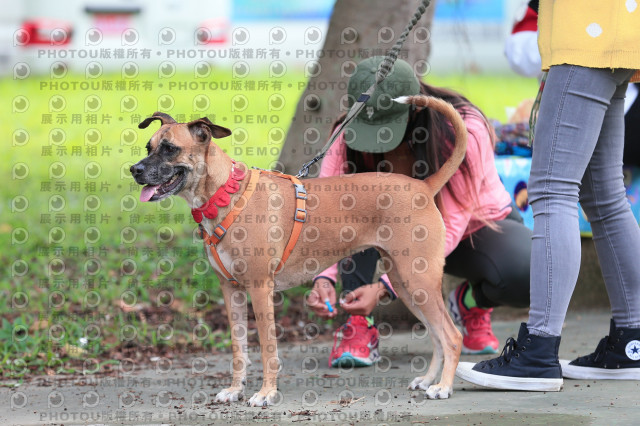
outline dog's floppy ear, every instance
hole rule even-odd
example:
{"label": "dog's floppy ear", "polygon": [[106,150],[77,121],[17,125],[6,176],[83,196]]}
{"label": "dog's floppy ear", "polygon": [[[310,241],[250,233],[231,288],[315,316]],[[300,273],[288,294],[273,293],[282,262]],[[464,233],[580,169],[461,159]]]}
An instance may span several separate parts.
{"label": "dog's floppy ear", "polygon": [[232,133],[230,129],[212,123],[207,117],[204,117],[188,123],[189,132],[200,142],[208,142],[211,137],[218,138],[223,138],[228,136]]}
{"label": "dog's floppy ear", "polygon": [[173,124],[178,123],[172,117],[165,113],[159,112],[155,112],[152,116],[147,118],[140,123],[139,122],[138,128],[143,129],[147,128],[151,122],[157,120],[161,120],[162,125],[169,124]]}

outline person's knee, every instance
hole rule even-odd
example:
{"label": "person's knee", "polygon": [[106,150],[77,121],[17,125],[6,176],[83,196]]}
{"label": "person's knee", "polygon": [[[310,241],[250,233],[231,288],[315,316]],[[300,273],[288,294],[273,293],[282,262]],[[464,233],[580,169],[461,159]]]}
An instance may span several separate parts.
{"label": "person's knee", "polygon": [[618,214],[628,208],[628,202],[626,196],[626,192],[623,190],[608,194],[602,193],[595,197],[587,193],[580,196],[580,205],[589,221],[590,223],[601,221]]}
{"label": "person's knee", "polygon": [[573,209],[579,201],[579,193],[580,189],[578,184],[563,182],[561,178],[547,183],[539,185],[532,185],[528,187],[528,202],[534,212],[542,212],[550,206],[561,208]]}

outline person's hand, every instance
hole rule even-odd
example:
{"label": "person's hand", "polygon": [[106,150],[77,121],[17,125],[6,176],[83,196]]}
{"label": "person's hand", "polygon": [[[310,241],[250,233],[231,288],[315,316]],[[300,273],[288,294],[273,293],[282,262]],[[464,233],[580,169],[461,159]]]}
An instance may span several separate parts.
{"label": "person's hand", "polygon": [[[321,317],[326,319],[335,318],[337,314],[336,299],[336,292],[334,287],[328,279],[320,278],[314,282],[313,288],[307,298],[307,305],[313,312]],[[333,312],[330,312],[325,302],[327,299],[333,308]]]}
{"label": "person's hand", "polygon": [[359,287],[347,294],[345,296],[341,301],[341,305],[345,311],[353,315],[361,315],[366,316],[371,313],[381,299],[388,296],[388,293],[385,287],[381,282],[360,286]]}

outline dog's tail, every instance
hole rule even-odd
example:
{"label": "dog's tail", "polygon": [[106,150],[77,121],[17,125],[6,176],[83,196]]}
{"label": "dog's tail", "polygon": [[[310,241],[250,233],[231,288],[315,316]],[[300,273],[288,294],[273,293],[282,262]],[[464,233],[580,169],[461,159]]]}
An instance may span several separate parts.
{"label": "dog's tail", "polygon": [[438,193],[453,175],[463,161],[466,152],[467,142],[467,128],[462,118],[456,109],[449,103],[441,99],[433,97],[421,95],[403,96],[394,99],[394,101],[400,103],[432,108],[441,113],[449,120],[453,127],[455,135],[454,149],[451,155],[437,171],[428,177],[425,181],[432,189],[434,194]]}

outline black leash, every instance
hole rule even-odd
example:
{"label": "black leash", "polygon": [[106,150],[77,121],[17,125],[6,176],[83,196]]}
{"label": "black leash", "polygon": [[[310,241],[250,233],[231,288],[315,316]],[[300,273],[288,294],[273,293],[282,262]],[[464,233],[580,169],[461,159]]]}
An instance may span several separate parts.
{"label": "black leash", "polygon": [[411,20],[395,44],[386,56],[379,66],[376,75],[376,80],[366,92],[362,93],[348,112],[344,120],[333,133],[329,140],[318,154],[313,159],[303,165],[295,177],[302,178],[308,175],[310,166],[322,159],[330,147],[348,125],[358,114],[363,109],[364,105],[375,91],[377,87],[387,76],[391,70],[406,39],[409,33],[424,13],[429,5],[431,0],[422,0]]}

